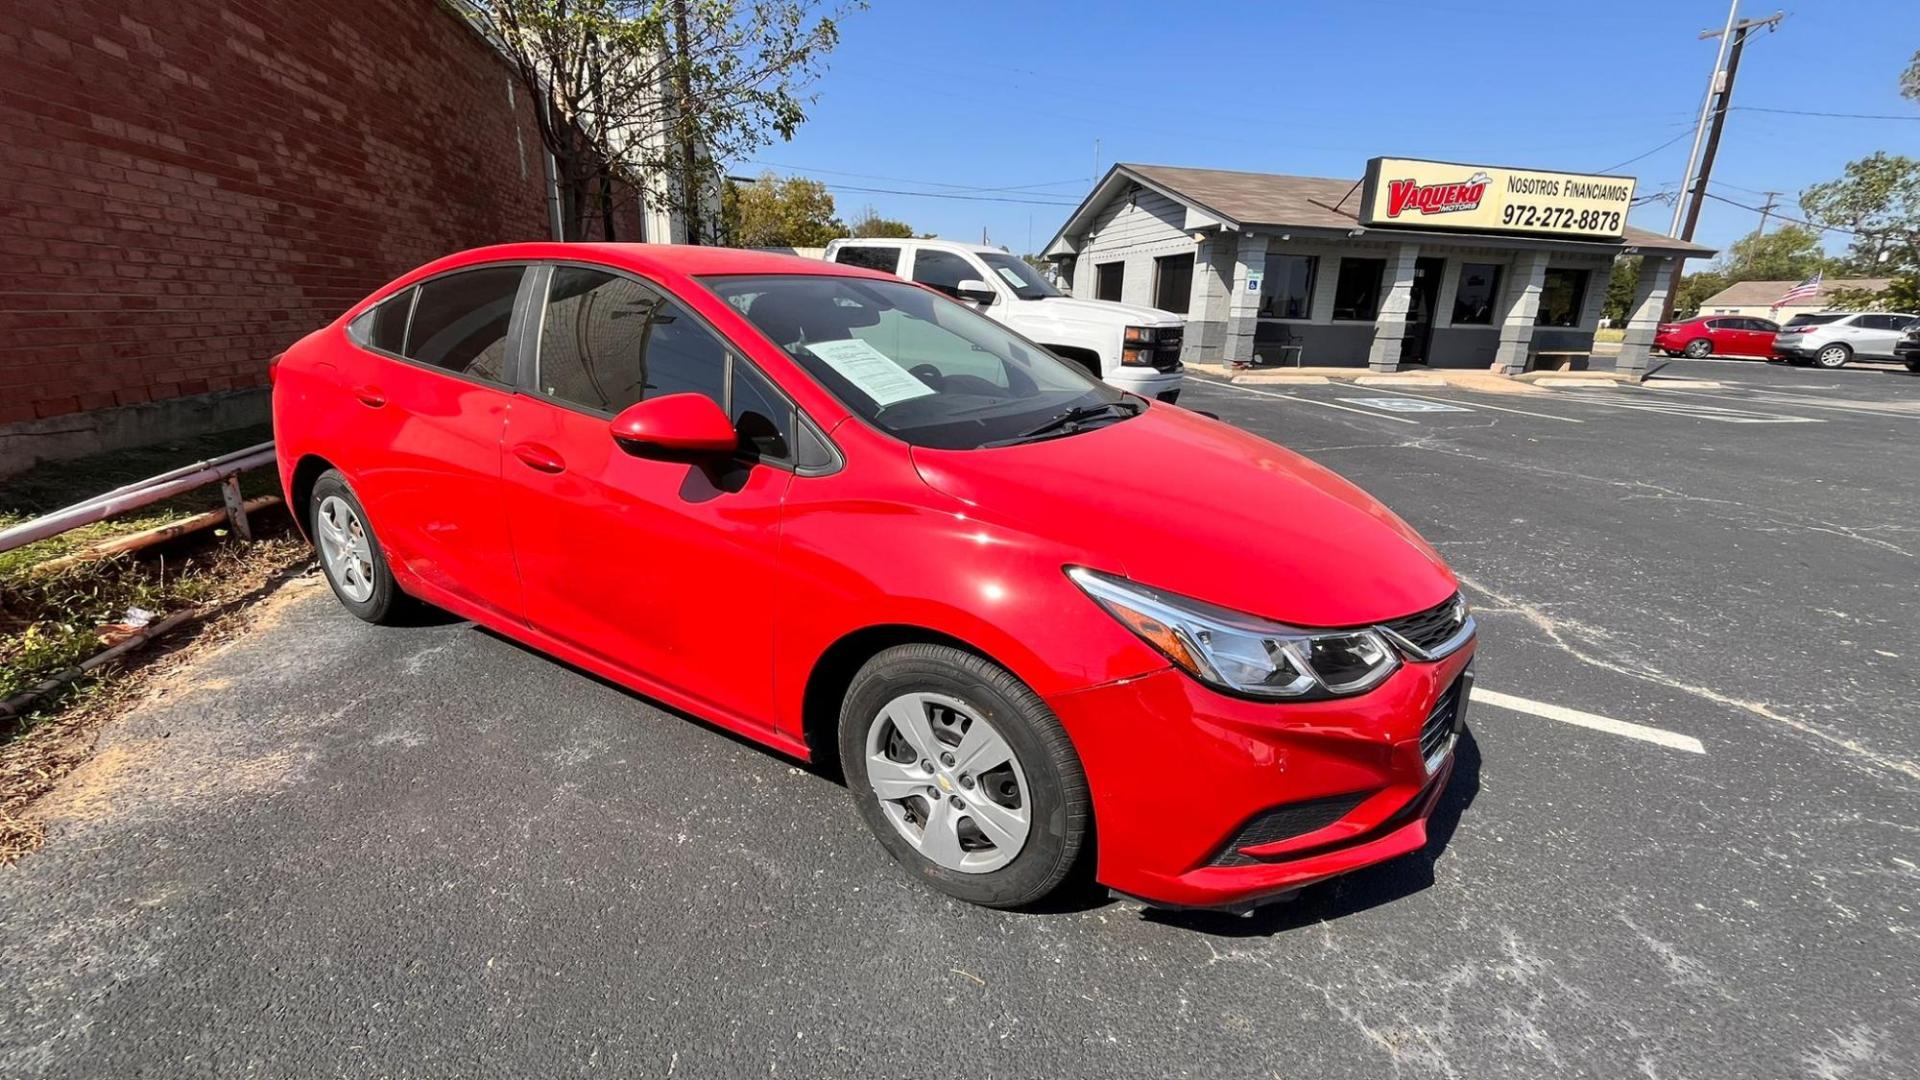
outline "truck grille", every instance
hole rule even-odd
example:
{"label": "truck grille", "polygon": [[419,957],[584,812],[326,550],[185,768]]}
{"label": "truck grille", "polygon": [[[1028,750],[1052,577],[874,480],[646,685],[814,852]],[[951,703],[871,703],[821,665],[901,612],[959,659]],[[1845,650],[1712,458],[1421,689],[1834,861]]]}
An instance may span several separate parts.
{"label": "truck grille", "polygon": [[1154,344],[1153,365],[1157,371],[1170,372],[1181,368],[1180,358],[1184,334],[1184,326],[1175,328],[1161,330]]}
{"label": "truck grille", "polygon": [[1467,608],[1462,597],[1457,593],[1438,605],[1415,614],[1382,623],[1383,628],[1420,651],[1423,659],[1437,659],[1434,653],[1457,635],[1468,618]]}

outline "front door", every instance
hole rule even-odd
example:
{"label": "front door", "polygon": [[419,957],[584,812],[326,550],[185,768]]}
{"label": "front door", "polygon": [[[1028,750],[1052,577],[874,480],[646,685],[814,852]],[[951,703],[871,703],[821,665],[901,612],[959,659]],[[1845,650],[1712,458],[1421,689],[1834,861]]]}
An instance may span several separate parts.
{"label": "front door", "polygon": [[1408,309],[1406,329],[1400,361],[1407,364],[1427,364],[1429,359],[1433,326],[1438,299],[1439,285],[1444,269],[1444,260],[1437,258],[1417,258]]}
{"label": "front door", "polygon": [[[507,423],[502,464],[527,621],[537,630],[654,686],[749,725],[764,726],[772,717],[771,648],[781,501],[794,474],[781,458],[792,438],[792,406],[696,316],[649,284],[603,269],[557,265],[536,284],[544,313],[527,388]],[[687,392],[705,394],[729,410],[740,430],[754,433],[736,459],[692,461],[641,456],[617,444],[608,430],[612,415],[643,398]]]}

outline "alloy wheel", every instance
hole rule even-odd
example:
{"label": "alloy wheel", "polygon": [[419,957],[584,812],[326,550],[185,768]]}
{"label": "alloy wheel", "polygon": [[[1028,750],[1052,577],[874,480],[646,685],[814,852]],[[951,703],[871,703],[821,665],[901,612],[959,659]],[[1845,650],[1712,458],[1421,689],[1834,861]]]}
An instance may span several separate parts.
{"label": "alloy wheel", "polygon": [[1031,789],[1013,748],[995,727],[958,698],[936,693],[907,693],[890,700],[869,727],[865,747],[868,780],[888,821],[918,853],[943,869],[984,875],[1008,865],[1024,848],[1031,826]]}
{"label": "alloy wheel", "polygon": [[372,596],[374,589],[374,572],[370,542],[365,525],[351,504],[337,495],[330,495],[321,502],[315,516],[315,534],[328,575],[348,599],[355,603],[364,603]]}
{"label": "alloy wheel", "polygon": [[1685,349],[1685,355],[1690,358],[1699,359],[1709,357],[1712,352],[1712,343],[1705,339],[1696,339],[1688,344]]}
{"label": "alloy wheel", "polygon": [[1842,346],[1827,346],[1819,352],[1816,359],[1820,366],[1828,368],[1837,368],[1843,366],[1847,361],[1849,355],[1847,350]]}

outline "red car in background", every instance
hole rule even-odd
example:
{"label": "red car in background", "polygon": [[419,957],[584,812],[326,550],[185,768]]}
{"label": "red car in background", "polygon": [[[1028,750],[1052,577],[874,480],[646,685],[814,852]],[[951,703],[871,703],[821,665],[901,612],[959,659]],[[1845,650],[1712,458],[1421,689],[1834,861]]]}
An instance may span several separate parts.
{"label": "red car in background", "polygon": [[1681,322],[1659,325],[1653,346],[1666,354],[1698,359],[1716,355],[1770,358],[1779,324],[1761,318],[1728,315],[1700,316]]}
{"label": "red car in background", "polygon": [[[383,624],[423,600],[794,757],[838,763],[865,824],[918,881],[968,901],[1001,907],[1032,903],[1062,884],[1085,853],[1106,886],[1165,905],[1239,906],[1420,848],[1452,767],[1472,678],[1476,626],[1442,557],[1382,504],[1314,462],[1201,414],[1119,391],[955,301],[889,275],[813,260],[704,247],[534,243],[467,251],[406,274],[293,346],[271,366],[280,478],[338,599],[356,617]],[[806,827],[763,805],[785,843],[808,843]],[[717,791],[717,807],[773,796]]]}

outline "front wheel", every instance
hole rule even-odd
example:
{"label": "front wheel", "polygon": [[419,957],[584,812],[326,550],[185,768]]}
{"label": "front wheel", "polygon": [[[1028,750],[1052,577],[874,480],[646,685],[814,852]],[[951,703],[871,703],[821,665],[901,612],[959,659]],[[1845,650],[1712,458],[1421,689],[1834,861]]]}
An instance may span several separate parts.
{"label": "front wheel", "polygon": [[1920,357],[1906,362],[1907,369],[1911,372],[1920,373]]}
{"label": "front wheel", "polygon": [[1814,361],[1819,367],[1827,369],[1836,369],[1845,365],[1851,357],[1851,349],[1845,344],[1833,344],[1821,348],[1816,355]]}
{"label": "front wheel", "polygon": [[895,646],[874,657],[857,673],[842,704],[839,745],[846,780],[860,816],[891,855],[923,882],[954,897],[985,906],[1007,908],[1034,904],[1059,888],[1071,876],[1091,829],[1091,810],[1086,778],[1069,738],[1042,700],[1008,671],[974,654],[939,644]]}
{"label": "front wheel", "polygon": [[1703,359],[1711,356],[1713,349],[1711,341],[1704,338],[1699,338],[1691,341],[1684,347],[1684,354],[1687,358],[1696,359]]}

